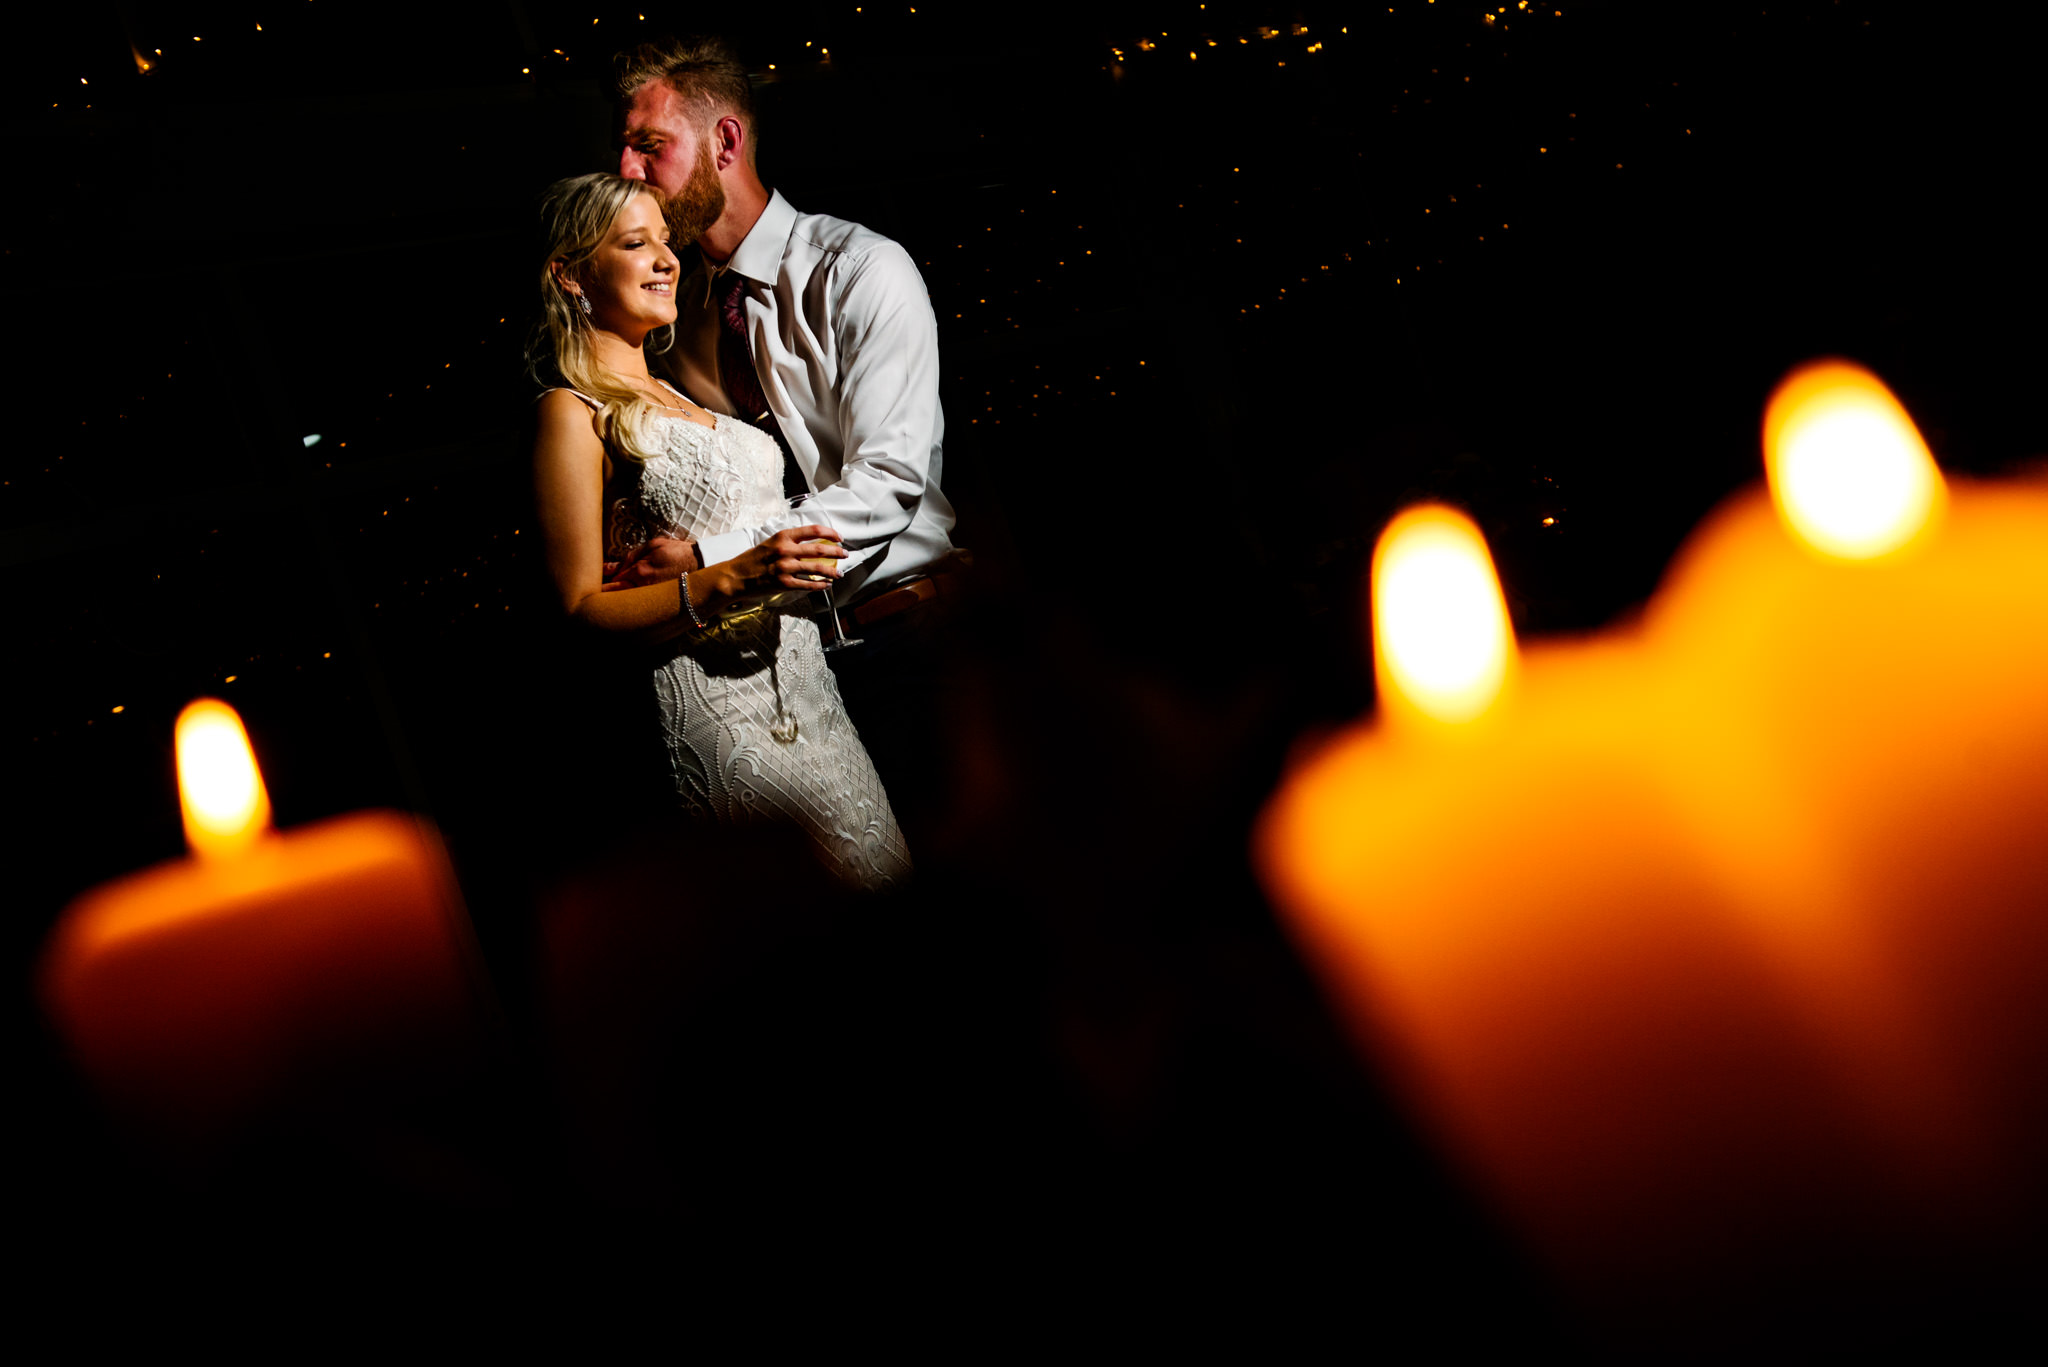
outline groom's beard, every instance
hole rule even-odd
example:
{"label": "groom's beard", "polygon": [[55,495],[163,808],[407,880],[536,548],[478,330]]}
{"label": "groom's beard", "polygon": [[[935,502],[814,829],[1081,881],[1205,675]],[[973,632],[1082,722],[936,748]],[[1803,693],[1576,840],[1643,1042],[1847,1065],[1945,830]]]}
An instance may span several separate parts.
{"label": "groom's beard", "polygon": [[718,219],[725,207],[726,197],[716,169],[711,141],[707,138],[702,145],[699,161],[683,188],[667,200],[666,215],[671,233],[671,247],[681,247],[695,243]]}

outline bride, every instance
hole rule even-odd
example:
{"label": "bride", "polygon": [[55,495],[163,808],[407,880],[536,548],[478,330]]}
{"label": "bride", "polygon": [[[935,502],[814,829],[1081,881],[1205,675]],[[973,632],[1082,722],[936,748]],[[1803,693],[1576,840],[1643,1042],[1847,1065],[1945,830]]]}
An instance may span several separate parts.
{"label": "bride", "polygon": [[531,357],[537,377],[551,369],[565,384],[540,396],[534,462],[538,512],[549,577],[564,612],[586,626],[650,642],[652,695],[678,799],[693,814],[720,821],[775,820],[801,827],[835,875],[855,886],[880,889],[901,882],[910,871],[909,855],[878,776],[847,715],[810,613],[819,581],[840,576],[838,533],[822,524],[790,528],[733,558],[660,583],[626,589],[606,581],[606,569],[653,535],[704,537],[769,521],[784,508],[779,447],[763,431],[704,410],[649,373],[644,346],[672,342],[679,272],[657,189],[602,172],[551,185],[543,200],[542,318]]}

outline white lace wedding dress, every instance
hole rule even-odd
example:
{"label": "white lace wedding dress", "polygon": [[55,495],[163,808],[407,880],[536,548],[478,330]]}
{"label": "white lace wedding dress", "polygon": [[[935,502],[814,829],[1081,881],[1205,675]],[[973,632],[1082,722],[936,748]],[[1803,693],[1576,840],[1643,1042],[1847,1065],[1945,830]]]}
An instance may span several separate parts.
{"label": "white lace wedding dress", "polygon": [[[718,621],[709,631],[691,631],[666,644],[652,682],[676,792],[689,812],[718,821],[782,821],[802,828],[839,879],[862,888],[881,889],[901,883],[911,871],[908,850],[876,770],[847,715],[816,626],[807,615],[824,602],[817,595],[787,595],[788,604]],[[675,416],[663,422],[664,449],[641,466],[637,493],[612,505],[606,528],[606,559],[616,559],[652,534],[688,532],[700,538],[773,521],[786,507],[781,485],[782,455],[770,436],[733,418],[719,417],[715,429]]]}

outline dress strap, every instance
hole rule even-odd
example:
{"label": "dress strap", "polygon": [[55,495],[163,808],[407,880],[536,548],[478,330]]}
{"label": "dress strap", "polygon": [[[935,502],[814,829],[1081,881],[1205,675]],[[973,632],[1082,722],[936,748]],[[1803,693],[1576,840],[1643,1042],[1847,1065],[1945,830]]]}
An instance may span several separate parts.
{"label": "dress strap", "polygon": [[[602,403],[588,395],[569,387],[563,386],[558,388],[570,393],[590,407],[594,411],[602,410]],[[551,388],[543,393],[556,392],[556,389]]]}

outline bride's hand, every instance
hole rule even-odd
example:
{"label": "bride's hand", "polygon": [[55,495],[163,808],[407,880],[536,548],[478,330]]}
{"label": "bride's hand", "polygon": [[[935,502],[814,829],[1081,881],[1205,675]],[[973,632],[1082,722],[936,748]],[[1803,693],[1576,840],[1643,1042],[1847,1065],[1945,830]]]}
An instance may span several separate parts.
{"label": "bride's hand", "polygon": [[835,562],[849,553],[839,544],[839,533],[831,527],[814,524],[779,531],[759,545],[726,562],[739,583],[735,596],[775,593],[784,590],[815,591],[842,574]]}
{"label": "bride's hand", "polygon": [[609,590],[639,587],[675,578],[682,573],[701,568],[694,538],[685,535],[677,537],[658,535],[630,552],[622,562],[607,562],[602,589]]}

